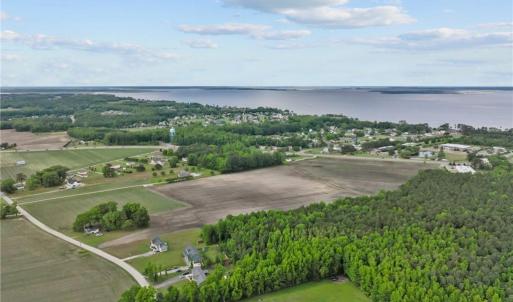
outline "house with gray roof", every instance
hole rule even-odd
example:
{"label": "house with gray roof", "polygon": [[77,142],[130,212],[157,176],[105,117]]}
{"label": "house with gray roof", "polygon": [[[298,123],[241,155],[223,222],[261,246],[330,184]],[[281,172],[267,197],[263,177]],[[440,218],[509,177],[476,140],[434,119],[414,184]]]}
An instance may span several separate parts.
{"label": "house with gray roof", "polygon": [[184,259],[188,266],[194,266],[192,267],[201,266],[201,262],[202,258],[200,252],[195,248],[191,246],[186,246],[183,252]]}
{"label": "house with gray roof", "polygon": [[157,237],[153,238],[150,243],[150,248],[153,252],[157,253],[158,252],[164,252],[168,250],[168,246],[166,242],[162,241],[158,235]]}

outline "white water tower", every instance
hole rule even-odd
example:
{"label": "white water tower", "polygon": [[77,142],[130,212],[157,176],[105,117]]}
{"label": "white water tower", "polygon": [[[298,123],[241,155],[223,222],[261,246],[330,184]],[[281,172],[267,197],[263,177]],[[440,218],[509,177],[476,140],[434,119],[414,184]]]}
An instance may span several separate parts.
{"label": "white water tower", "polygon": [[171,129],[170,127],[169,134],[170,140],[170,144],[172,144],[175,136],[176,135],[176,131],[174,127],[172,127]]}

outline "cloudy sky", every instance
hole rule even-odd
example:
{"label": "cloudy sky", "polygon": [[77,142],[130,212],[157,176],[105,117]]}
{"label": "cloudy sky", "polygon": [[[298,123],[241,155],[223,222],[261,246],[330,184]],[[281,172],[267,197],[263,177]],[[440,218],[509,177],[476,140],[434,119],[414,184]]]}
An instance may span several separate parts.
{"label": "cloudy sky", "polygon": [[1,10],[1,86],[116,85],[228,85],[273,86],[294,85],[329,86],[372,85],[513,85],[513,9],[511,0],[238,0],[4,0],[0,0]]}

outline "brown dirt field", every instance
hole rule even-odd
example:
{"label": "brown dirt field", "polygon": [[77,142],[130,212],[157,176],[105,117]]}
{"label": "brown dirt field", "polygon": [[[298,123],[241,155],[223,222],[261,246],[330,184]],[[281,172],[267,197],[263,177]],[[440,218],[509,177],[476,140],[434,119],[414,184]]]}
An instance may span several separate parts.
{"label": "brown dirt field", "polygon": [[36,134],[29,132],[17,132],[13,129],[9,129],[5,130],[0,130],[0,142],[6,142],[10,144],[17,143],[17,150],[40,150],[60,148],[64,146],[70,139],[68,135],[64,132],[44,133],[40,134]]}
{"label": "brown dirt field", "polygon": [[339,197],[373,194],[383,189],[394,189],[422,169],[438,167],[435,165],[416,162],[364,160],[324,158],[306,160],[289,165],[218,176],[154,187],[154,191],[190,205],[170,212],[152,215],[150,228],[103,244],[101,247],[115,246],[146,238],[162,233],[200,226],[204,224],[213,223],[230,214],[235,215],[259,210],[278,209],[286,210],[321,201],[330,201]]}

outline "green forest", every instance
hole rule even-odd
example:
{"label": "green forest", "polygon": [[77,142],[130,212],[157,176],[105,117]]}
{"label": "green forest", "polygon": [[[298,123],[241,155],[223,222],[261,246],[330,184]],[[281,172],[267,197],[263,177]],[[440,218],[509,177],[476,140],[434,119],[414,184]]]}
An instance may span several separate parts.
{"label": "green forest", "polygon": [[[238,301],[245,298],[297,285],[306,282],[343,274],[356,284],[374,301],[513,301],[513,166],[504,160],[502,166],[489,173],[469,174],[454,174],[440,170],[425,170],[394,191],[382,192],[376,195],[341,199],[329,204],[320,203],[289,211],[264,211],[238,216],[229,216],[215,224],[203,226],[203,239],[210,244],[218,244],[223,252],[234,261],[234,268],[229,271],[218,265],[200,286],[190,282],[179,288],[170,288],[165,294],[158,294],[156,299],[143,301]],[[129,301],[130,296],[149,294],[152,288],[133,288],[119,301]]]}

